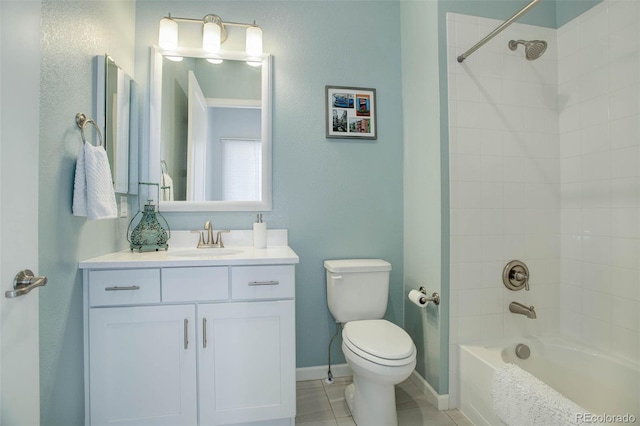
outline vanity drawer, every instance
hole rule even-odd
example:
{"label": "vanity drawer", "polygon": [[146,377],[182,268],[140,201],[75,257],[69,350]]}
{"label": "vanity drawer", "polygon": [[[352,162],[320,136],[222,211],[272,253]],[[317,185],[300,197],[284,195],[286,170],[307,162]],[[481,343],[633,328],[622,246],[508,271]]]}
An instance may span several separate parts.
{"label": "vanity drawer", "polygon": [[232,299],[266,299],[293,298],[295,293],[295,278],[294,265],[277,265],[275,266],[256,266],[232,267]]}
{"label": "vanity drawer", "polygon": [[162,268],[162,302],[168,302],[206,301],[219,300],[225,300],[229,298],[229,278],[228,267],[225,266],[221,267],[194,267]]}
{"label": "vanity drawer", "polygon": [[130,269],[128,270],[93,270],[89,272],[89,302],[91,306],[126,305],[149,303],[160,303],[160,269]]}

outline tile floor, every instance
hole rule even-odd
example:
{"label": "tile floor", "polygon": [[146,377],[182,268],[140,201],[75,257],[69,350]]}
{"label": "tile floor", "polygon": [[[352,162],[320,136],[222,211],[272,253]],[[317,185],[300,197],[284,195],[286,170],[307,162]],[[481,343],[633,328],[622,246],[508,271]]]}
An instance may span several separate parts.
{"label": "tile floor", "polygon": [[[351,377],[340,377],[334,379],[334,384],[326,384],[323,380],[297,381],[297,410],[296,425],[305,426],[356,426],[353,420],[344,398],[344,388],[353,381]],[[424,425],[445,426],[472,426],[472,424],[459,410],[439,411],[429,403],[418,387],[408,379],[396,386],[396,401],[399,426],[420,426]]]}

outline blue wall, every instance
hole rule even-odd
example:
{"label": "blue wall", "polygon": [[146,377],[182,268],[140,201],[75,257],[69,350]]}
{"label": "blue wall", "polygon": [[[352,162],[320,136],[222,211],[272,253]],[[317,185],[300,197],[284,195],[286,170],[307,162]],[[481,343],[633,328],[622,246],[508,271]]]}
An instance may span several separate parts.
{"label": "blue wall", "polygon": [[94,57],[109,52],[131,76],[133,72],[134,3],[114,1],[68,1],[46,0],[42,2],[41,37],[41,63],[32,65],[41,68],[41,80],[34,82],[40,89],[39,220],[39,270],[49,278],[49,284],[40,291],[40,337],[41,415],[43,425],[61,425],[68,426],[84,424],[84,397],[82,287],[82,277],[78,270],[78,261],[125,248],[128,218],[98,221],[91,221],[71,215],[73,180],[77,155],[81,144],[80,132],[75,123],[75,113],[82,112],[93,117],[95,110]]}
{"label": "blue wall", "polygon": [[[386,259],[393,265],[388,318],[399,324],[403,322],[402,173],[402,117],[400,59],[399,2],[327,2],[323,1],[229,2],[180,2],[167,9],[167,2],[138,2],[136,14],[136,80],[146,87],[149,73],[149,46],[157,43],[158,20],[170,11],[175,16],[201,17],[208,13],[219,14],[224,20],[245,22],[255,19],[263,29],[264,51],[274,54],[273,85],[273,210],[263,215],[270,228],[285,228],[289,229],[290,245],[301,258],[296,269],[297,365],[303,367],[327,364],[327,346],[335,326],[326,304],[324,260],[332,258],[373,257]],[[377,88],[378,139],[374,141],[325,139],[325,84]],[[217,229],[251,229],[255,213],[218,213],[164,214],[173,229],[201,229],[205,220],[211,220]],[[237,42],[244,43],[244,33],[230,32],[225,49]],[[344,362],[339,343],[334,345],[334,362]]]}

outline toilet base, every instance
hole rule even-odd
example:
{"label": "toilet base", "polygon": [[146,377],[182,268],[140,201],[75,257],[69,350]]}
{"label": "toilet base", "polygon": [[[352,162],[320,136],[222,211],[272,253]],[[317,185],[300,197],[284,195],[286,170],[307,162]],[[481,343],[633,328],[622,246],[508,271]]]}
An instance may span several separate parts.
{"label": "toilet base", "polygon": [[[351,412],[353,419],[357,426],[397,426],[397,416],[395,400],[395,385],[375,383],[364,379],[365,382],[359,387],[358,378],[354,376],[354,382],[346,387],[345,392],[345,400]],[[366,401],[375,401],[374,405]],[[364,380],[360,378],[361,383]]]}

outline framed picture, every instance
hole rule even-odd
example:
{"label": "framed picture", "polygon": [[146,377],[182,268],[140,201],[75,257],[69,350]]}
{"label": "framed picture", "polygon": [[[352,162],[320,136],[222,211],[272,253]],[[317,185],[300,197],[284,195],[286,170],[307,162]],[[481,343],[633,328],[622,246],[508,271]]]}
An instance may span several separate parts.
{"label": "framed picture", "polygon": [[326,92],[326,138],[377,139],[376,106],[376,89],[372,88],[364,88],[337,86],[325,86]]}

